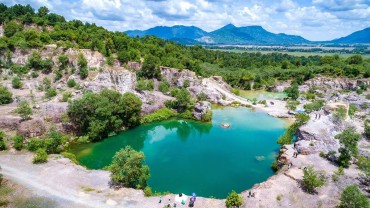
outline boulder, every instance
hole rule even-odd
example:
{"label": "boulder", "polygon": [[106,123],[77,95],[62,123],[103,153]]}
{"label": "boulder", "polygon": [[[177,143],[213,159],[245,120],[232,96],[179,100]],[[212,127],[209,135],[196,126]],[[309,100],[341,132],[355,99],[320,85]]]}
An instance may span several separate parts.
{"label": "boulder", "polygon": [[21,135],[28,138],[33,137],[41,136],[45,133],[46,129],[44,122],[40,119],[34,119],[30,120],[24,121],[19,124],[17,132]]}
{"label": "boulder", "polygon": [[194,108],[193,115],[197,120],[202,120],[206,114],[208,110],[211,110],[211,104],[207,101],[202,101],[197,103],[196,103]]}

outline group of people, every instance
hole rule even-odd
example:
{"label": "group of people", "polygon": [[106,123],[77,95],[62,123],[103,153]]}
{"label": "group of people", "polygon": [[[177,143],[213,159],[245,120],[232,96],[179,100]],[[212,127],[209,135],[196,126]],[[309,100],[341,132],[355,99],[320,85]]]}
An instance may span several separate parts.
{"label": "group of people", "polygon": [[248,198],[254,197],[253,198],[255,197],[255,193],[252,193],[250,190],[249,193]]}
{"label": "group of people", "polygon": [[[189,207],[194,207],[194,204],[196,200],[196,195],[197,194],[193,193],[191,198],[190,199],[189,203]],[[186,201],[185,202],[186,198],[184,200],[183,195],[182,193],[175,197],[179,197],[180,200],[181,198],[181,204],[184,205],[185,205]],[[164,207],[167,208],[172,208],[171,203],[171,199],[168,199],[168,204]],[[176,208],[177,206],[176,199],[173,204],[173,208]],[[162,196],[160,196],[159,203],[162,203]]]}

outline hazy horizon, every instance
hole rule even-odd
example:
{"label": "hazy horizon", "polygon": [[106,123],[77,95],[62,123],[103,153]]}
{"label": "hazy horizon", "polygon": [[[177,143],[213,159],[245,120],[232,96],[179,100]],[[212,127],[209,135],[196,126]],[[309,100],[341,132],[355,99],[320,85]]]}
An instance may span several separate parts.
{"label": "hazy horizon", "polygon": [[326,41],[346,36],[354,32],[370,27],[370,2],[366,0],[301,0],[297,1],[287,0],[251,0],[247,1],[239,0],[137,0],[133,2],[126,0],[15,0],[3,0],[5,4],[9,6],[16,4],[29,4],[37,10],[41,6],[47,6],[51,12],[63,15],[69,20],[75,19],[96,24],[112,31],[145,30],[157,26],[172,26],[176,25],[195,26],[209,32],[222,27],[230,23],[238,27],[254,25],[259,25],[272,33],[285,33],[291,35],[298,35],[312,41]]}

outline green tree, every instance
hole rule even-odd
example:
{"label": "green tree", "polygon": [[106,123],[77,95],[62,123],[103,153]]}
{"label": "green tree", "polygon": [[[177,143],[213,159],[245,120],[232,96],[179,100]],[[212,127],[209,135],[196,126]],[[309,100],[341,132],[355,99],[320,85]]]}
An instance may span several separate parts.
{"label": "green tree", "polygon": [[357,186],[353,184],[346,187],[343,191],[340,198],[341,203],[340,204],[337,208],[370,208],[370,203],[368,199],[360,190]]}
{"label": "green tree", "polygon": [[314,169],[311,165],[303,170],[304,174],[303,179],[303,183],[307,191],[312,193],[313,192],[314,192],[316,188],[323,186],[325,183],[325,181],[322,175],[318,175],[320,174],[316,171]]}
{"label": "green tree", "polygon": [[49,9],[47,7],[43,6],[39,8],[38,11],[38,15],[41,17],[43,17],[49,13]]}
{"label": "green tree", "polygon": [[4,139],[4,134],[0,129],[0,151],[6,150],[6,145]]}
{"label": "green tree", "polygon": [[58,57],[58,61],[60,65],[61,70],[62,69],[64,69],[68,66],[69,62],[69,59],[67,55],[63,54]]}
{"label": "green tree", "polygon": [[288,97],[294,100],[298,99],[299,95],[299,87],[297,83],[298,82],[292,82],[291,86],[285,89],[285,93],[286,92]]}
{"label": "green tree", "polygon": [[359,64],[363,63],[363,58],[362,56],[357,54],[358,55],[354,55],[348,58],[347,57],[347,62],[350,64]]}
{"label": "green tree", "polygon": [[338,158],[337,157],[337,162],[339,166],[346,168],[348,168],[350,164],[351,156],[350,152],[345,148],[341,147],[343,148],[339,148],[339,150],[338,150],[340,154]]}
{"label": "green tree", "polygon": [[[370,125],[368,121],[365,121],[364,124],[364,131],[365,135],[369,140],[370,138]],[[0,105],[1,103],[1,96],[0,98]],[[1,92],[1,87],[0,90]]]}
{"label": "green tree", "polygon": [[159,58],[152,55],[149,55],[145,57],[144,62],[142,66],[142,68],[139,74],[141,77],[145,77],[149,79],[155,78],[160,79],[160,71],[159,66],[160,62]]}
{"label": "green tree", "polygon": [[353,156],[357,156],[358,152],[358,148],[357,145],[358,141],[362,138],[361,134],[356,133],[355,130],[356,129],[351,128],[349,129],[345,129],[342,133],[335,136],[335,138],[340,140],[340,143],[344,145],[346,149],[348,149]]}
{"label": "green tree", "polygon": [[8,89],[7,87],[3,86],[0,85],[0,105],[6,104],[10,104],[9,103],[13,102],[12,95],[12,94]]}
{"label": "green tree", "polygon": [[72,88],[76,86],[76,81],[72,78],[70,78],[67,82],[67,86],[70,88]]}
{"label": "green tree", "polygon": [[117,152],[113,158],[112,164],[108,168],[111,173],[111,178],[114,183],[120,184],[126,187],[136,188],[143,189],[147,186],[147,180],[150,176],[149,171],[149,167],[146,165],[144,165],[145,159],[143,152],[138,152],[133,149],[129,146],[126,147]]}
{"label": "green tree", "polygon": [[11,21],[5,24],[3,30],[4,28],[4,35],[7,37],[12,37],[16,33],[23,30],[23,25],[19,24],[15,21],[13,21],[15,20]]}
{"label": "green tree", "polygon": [[22,100],[22,102],[18,104],[16,111],[20,116],[23,120],[27,120],[31,118],[29,117],[33,114],[32,109],[29,104],[25,99],[23,102]]}
{"label": "green tree", "polygon": [[19,76],[15,76],[12,80],[12,87],[16,89],[18,89],[22,87],[23,85],[23,84]]}
{"label": "green tree", "polygon": [[243,203],[243,198],[234,191],[232,191],[227,197],[225,203],[227,208],[232,208],[236,207],[239,208]]}

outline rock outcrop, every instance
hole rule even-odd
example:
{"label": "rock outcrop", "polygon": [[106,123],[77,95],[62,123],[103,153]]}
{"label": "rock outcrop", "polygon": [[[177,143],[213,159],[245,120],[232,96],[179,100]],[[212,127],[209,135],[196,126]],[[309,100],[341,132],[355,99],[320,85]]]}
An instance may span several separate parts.
{"label": "rock outcrop", "polygon": [[211,103],[210,103],[206,101],[203,101],[196,103],[194,108],[193,115],[197,120],[203,120],[207,112],[207,111],[211,110]]}
{"label": "rock outcrop", "polygon": [[339,78],[337,78],[319,77],[305,81],[304,85],[300,86],[300,90],[303,91],[307,91],[309,88],[314,87],[321,88],[325,92],[329,90],[355,90],[361,85],[370,85],[370,78],[362,79]]}
{"label": "rock outcrop", "polygon": [[24,121],[19,124],[17,133],[23,136],[29,138],[34,137],[41,136],[45,133],[46,129],[44,122],[40,119],[31,119],[33,120]]}
{"label": "rock outcrop", "polygon": [[186,80],[189,81],[189,86],[193,86],[198,85],[200,84],[200,80],[197,77],[195,73],[195,72],[185,69],[181,70],[167,67],[161,67],[161,73],[162,77],[168,81],[171,84],[178,87],[183,87]]}

